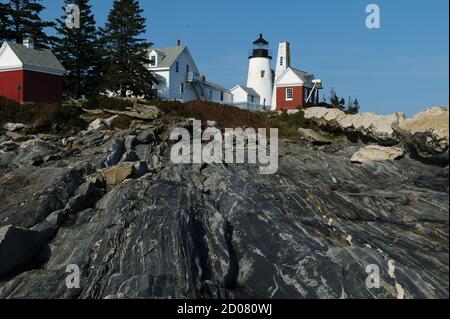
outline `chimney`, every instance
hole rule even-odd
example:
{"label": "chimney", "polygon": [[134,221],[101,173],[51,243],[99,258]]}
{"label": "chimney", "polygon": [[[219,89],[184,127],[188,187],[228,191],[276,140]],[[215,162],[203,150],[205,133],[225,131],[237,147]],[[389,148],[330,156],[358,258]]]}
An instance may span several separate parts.
{"label": "chimney", "polygon": [[177,40],[177,46],[181,46],[181,41],[179,40]]}
{"label": "chimney", "polygon": [[202,82],[206,82],[206,78],[205,75],[201,75],[200,80]]}
{"label": "chimney", "polygon": [[24,46],[30,49],[34,49],[34,41],[32,39],[28,38],[24,38],[23,43]]}

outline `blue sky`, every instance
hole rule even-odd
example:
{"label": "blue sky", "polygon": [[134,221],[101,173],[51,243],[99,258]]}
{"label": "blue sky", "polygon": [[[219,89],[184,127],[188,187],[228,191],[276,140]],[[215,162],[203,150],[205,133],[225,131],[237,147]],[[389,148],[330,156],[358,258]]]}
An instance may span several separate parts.
{"label": "blue sky", "polygon": [[[291,43],[292,66],[311,72],[324,81],[326,96],[332,86],[344,99],[350,96],[359,98],[362,110],[380,113],[388,113],[399,111],[412,115],[425,107],[449,104],[449,0],[341,0],[303,1],[299,0],[269,1],[239,0],[152,1],[140,0],[147,19],[147,38],[158,47],[175,45],[177,40],[186,41],[199,69],[209,80],[230,88],[237,84],[245,84],[248,64],[247,52],[251,45],[261,31],[270,43],[275,55],[278,42],[285,40]],[[364,24],[367,16],[365,9],[369,3],[377,3],[381,10],[381,29],[367,29]],[[91,0],[98,25],[103,25],[113,0]],[[46,20],[61,16],[63,0],[44,0]]]}

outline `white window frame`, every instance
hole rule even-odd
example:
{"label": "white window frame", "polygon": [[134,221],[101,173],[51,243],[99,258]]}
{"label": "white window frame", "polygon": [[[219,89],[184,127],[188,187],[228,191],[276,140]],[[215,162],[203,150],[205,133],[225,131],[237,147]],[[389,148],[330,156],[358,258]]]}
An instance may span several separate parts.
{"label": "white window frame", "polygon": [[184,83],[180,83],[180,94],[184,94],[185,90],[185,86]]}
{"label": "white window frame", "polygon": [[283,66],[284,58],[282,55],[280,58],[280,66]]}
{"label": "white window frame", "polygon": [[286,102],[287,101],[292,101],[294,96],[294,89],[292,88],[286,88],[285,93]]}
{"label": "white window frame", "polygon": [[263,69],[261,72],[261,78],[265,78],[265,75],[266,73]]}

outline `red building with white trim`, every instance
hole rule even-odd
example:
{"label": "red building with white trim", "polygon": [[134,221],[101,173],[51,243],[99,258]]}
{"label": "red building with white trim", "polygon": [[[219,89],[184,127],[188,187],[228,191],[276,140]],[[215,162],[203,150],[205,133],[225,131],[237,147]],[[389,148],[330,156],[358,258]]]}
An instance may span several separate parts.
{"label": "red building with white trim", "polygon": [[314,105],[319,102],[319,90],[322,86],[314,79],[314,75],[308,73],[294,68],[288,67],[279,77],[275,83],[276,97],[276,111],[284,110],[296,109],[299,107],[305,107]]}
{"label": "red building with white trim", "polygon": [[55,56],[50,50],[42,50],[34,49],[31,41],[25,40],[23,45],[11,42],[4,42],[0,49],[0,96],[22,103],[28,102],[45,103],[59,103],[62,99],[64,68]]}

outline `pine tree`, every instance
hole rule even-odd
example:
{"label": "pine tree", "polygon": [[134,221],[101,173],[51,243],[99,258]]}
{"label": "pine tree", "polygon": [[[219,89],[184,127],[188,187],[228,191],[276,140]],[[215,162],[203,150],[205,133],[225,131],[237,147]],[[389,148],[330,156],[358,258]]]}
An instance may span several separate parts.
{"label": "pine tree", "polygon": [[44,29],[48,27],[53,27],[55,23],[51,22],[41,21],[40,14],[44,7],[39,2],[42,0],[9,0],[8,7],[10,18],[10,31],[7,38],[21,44],[24,38],[31,38],[34,42],[36,48],[47,48],[51,46],[55,38],[47,35]]}
{"label": "pine tree", "polygon": [[350,114],[355,114],[359,113],[359,110],[360,108],[358,99],[355,99],[352,104],[351,107],[348,108],[347,113]]}
{"label": "pine tree", "polygon": [[343,98],[342,97],[339,101],[339,109],[344,110],[345,108],[345,99]]}
{"label": "pine tree", "polygon": [[149,43],[138,37],[145,32],[145,19],[142,15],[143,11],[140,7],[138,0],[115,0],[112,8],[109,14],[106,25],[103,31],[109,62],[105,71],[105,77],[104,79],[105,89],[120,93],[120,96],[126,96],[128,90],[137,96],[143,95],[147,96],[151,96],[154,79],[153,75],[146,67],[150,62],[148,54]]}
{"label": "pine tree", "polygon": [[332,88],[330,91],[330,104],[335,108],[339,108],[339,99],[337,95],[335,90]]}
{"label": "pine tree", "polygon": [[1,45],[3,41],[8,39],[9,37],[9,7],[5,4],[1,2],[0,3],[0,45]]}
{"label": "pine tree", "polygon": [[78,6],[80,11],[80,28],[69,28],[66,24],[66,20],[67,14],[63,6],[64,13],[61,19],[57,19],[57,27],[58,37],[54,49],[55,53],[67,71],[64,83],[64,92],[67,97],[79,99],[84,95],[89,96],[94,94],[98,85],[100,55],[98,33],[94,17],[89,0],[65,0],[66,5],[74,4]]}

